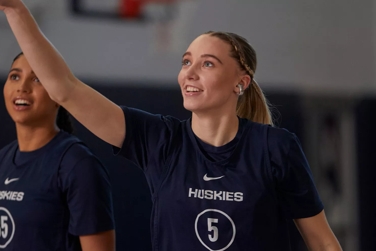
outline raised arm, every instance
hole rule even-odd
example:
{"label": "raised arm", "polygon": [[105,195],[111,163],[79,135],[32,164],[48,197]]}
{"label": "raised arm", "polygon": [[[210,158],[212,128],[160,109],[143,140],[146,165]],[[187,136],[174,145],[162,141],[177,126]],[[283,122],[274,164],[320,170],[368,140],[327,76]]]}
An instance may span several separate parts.
{"label": "raised arm", "polygon": [[23,52],[31,67],[53,100],[65,108],[81,123],[90,131],[103,140],[120,148],[125,136],[125,120],[121,108],[99,93],[75,77],[59,53],[43,34],[29,11],[21,0],[0,0],[0,9],[4,11],[10,26]]}

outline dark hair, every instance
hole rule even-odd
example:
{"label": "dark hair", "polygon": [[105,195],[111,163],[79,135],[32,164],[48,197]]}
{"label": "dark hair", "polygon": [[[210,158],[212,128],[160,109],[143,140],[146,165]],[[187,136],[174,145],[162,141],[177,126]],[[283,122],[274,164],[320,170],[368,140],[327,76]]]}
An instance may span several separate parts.
{"label": "dark hair", "polygon": [[[74,130],[73,125],[70,118],[70,115],[66,109],[61,106],[60,105],[57,116],[56,121],[57,126],[62,130],[71,134],[72,134]],[[13,63],[23,55],[23,52],[21,52],[13,59]]]}
{"label": "dark hair", "polygon": [[66,109],[61,106],[60,105],[58,112],[56,122],[57,126],[62,130],[71,134],[74,132],[73,124],[72,123],[70,117],[70,115]]}
{"label": "dark hair", "polygon": [[251,78],[250,86],[245,90],[243,95],[239,97],[237,105],[237,114],[239,117],[246,118],[255,122],[273,125],[273,121],[269,103],[260,87],[254,79],[254,75],[256,70],[257,62],[256,52],[244,37],[241,36],[234,33],[222,32],[209,31],[203,34],[206,34],[220,39],[231,45],[231,56],[237,60],[240,66]]}
{"label": "dark hair", "polygon": [[13,64],[22,54],[23,56],[23,52],[21,52],[13,59]]}

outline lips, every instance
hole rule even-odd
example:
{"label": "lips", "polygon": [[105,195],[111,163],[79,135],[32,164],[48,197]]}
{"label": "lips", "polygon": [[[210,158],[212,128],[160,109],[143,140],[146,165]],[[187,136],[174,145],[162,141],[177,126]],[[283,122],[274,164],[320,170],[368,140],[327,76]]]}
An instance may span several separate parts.
{"label": "lips", "polygon": [[18,97],[13,100],[13,104],[15,108],[15,110],[21,111],[23,110],[27,110],[32,104],[32,103],[29,99],[22,97]]}
{"label": "lips", "polygon": [[31,104],[28,100],[24,99],[15,99],[13,103],[16,105],[26,106],[30,106]]}
{"label": "lips", "polygon": [[203,90],[195,86],[190,85],[186,85],[188,86],[185,86],[184,91],[185,95],[191,96],[198,95],[203,92]]}
{"label": "lips", "polygon": [[186,89],[187,92],[198,92],[203,91],[197,88],[192,86],[188,86]]}

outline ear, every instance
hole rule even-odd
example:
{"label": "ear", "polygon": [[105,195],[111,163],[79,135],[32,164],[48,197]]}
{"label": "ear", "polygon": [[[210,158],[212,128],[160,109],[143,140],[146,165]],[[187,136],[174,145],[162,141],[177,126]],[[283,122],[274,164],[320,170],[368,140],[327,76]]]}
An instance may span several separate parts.
{"label": "ear", "polygon": [[250,76],[247,74],[243,75],[242,75],[240,80],[239,83],[241,83],[243,85],[244,89],[244,90],[248,88],[250,85],[252,80],[251,76]]}
{"label": "ear", "polygon": [[242,85],[243,89],[242,87],[243,90],[247,89],[250,86],[252,79],[248,74],[245,74],[241,76],[240,77],[235,87],[234,88],[234,92],[238,94],[240,93],[240,87],[239,89],[238,85]]}

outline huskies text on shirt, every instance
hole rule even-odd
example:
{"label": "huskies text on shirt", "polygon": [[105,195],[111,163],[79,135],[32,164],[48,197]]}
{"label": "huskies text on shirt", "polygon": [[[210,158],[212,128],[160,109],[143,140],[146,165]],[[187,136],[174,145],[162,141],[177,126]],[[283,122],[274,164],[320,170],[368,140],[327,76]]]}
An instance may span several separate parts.
{"label": "huskies text on shirt", "polygon": [[0,250],[58,251],[76,251],[81,250],[79,236],[110,230],[114,228],[110,185],[107,171],[93,154],[76,138],[61,130],[48,144],[33,152],[19,152],[17,140],[0,150]]}
{"label": "huskies text on shirt", "polygon": [[239,119],[239,130],[234,140],[221,147],[213,147],[203,142],[195,136],[191,128],[191,120],[181,121],[169,116],[154,115],[132,108],[122,107],[126,120],[126,137],[121,150],[114,148],[120,154],[137,164],[144,172],[151,190],[153,203],[151,228],[153,250],[164,251],[178,250],[183,251],[228,251],[232,250],[267,251],[290,251],[287,220],[313,216],[323,211],[323,206],[316,190],[309,167],[298,140],[295,135],[283,129],[279,129],[249,121],[245,119]]}

